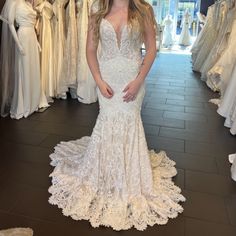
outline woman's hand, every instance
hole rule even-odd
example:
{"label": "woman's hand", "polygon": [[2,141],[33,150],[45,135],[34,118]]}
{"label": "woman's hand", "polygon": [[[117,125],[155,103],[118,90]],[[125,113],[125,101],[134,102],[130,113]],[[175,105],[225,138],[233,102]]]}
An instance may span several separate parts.
{"label": "woman's hand", "polygon": [[108,99],[112,97],[114,93],[110,86],[103,80],[100,80],[98,84],[97,84],[101,93],[104,97],[108,98]]}
{"label": "woman's hand", "polygon": [[123,96],[123,101],[125,102],[129,102],[135,100],[136,97],[143,82],[141,80],[137,79],[136,79],[132,81],[125,87],[126,88],[122,91],[127,93]]}

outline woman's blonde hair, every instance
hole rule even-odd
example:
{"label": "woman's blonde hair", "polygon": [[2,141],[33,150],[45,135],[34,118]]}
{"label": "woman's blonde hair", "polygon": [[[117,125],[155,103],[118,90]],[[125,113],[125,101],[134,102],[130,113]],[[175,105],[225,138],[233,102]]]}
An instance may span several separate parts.
{"label": "woman's blonde hair", "polygon": [[[144,35],[144,33],[145,23],[152,24],[154,27],[156,32],[157,30],[157,24],[154,15],[153,9],[151,5],[144,0],[129,0],[128,15],[128,25],[131,29],[131,32],[137,30],[140,32],[142,39]],[[91,12],[92,26],[94,34],[94,39],[96,43],[97,44],[99,40],[100,32],[100,24],[103,18],[105,18],[109,13],[113,4],[113,0],[94,0],[96,1],[92,4],[94,5],[96,10]]]}

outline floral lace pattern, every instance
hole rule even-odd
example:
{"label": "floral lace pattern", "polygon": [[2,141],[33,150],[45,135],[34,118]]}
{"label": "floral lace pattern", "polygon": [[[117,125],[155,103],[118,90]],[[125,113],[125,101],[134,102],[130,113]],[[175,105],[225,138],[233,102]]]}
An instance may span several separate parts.
{"label": "floral lace pattern", "polygon": [[[113,28],[103,21],[101,25],[102,43],[102,53],[99,62],[102,77],[110,85],[114,92],[114,96],[110,99],[103,97],[98,89],[98,94],[100,110],[93,132],[91,136],[68,142],[62,142],[55,147],[54,153],[50,155],[51,163],[55,168],[51,174],[52,180],[52,186],[48,189],[51,194],[49,201],[63,210],[63,214],[77,220],[88,219],[94,228],[102,225],[111,227],[115,230],[124,230],[133,227],[139,230],[144,230],[148,225],[161,224],[166,224],[169,218],[174,218],[184,210],[178,202],[185,200],[179,187],[175,186],[171,178],[177,174],[174,162],[168,158],[164,152],[157,153],[148,150],[140,114],[141,106],[145,91],[144,85],[140,90],[135,100],[129,103],[123,102],[123,88],[136,77],[139,71],[141,57],[133,40],[130,39],[125,28],[122,34],[120,49],[116,43],[116,40]],[[131,43],[129,57],[125,54],[126,42]]]}
{"label": "floral lace pattern", "polygon": [[101,53],[100,60],[103,61],[109,60],[117,57],[118,56],[125,57],[123,58],[134,60],[141,60],[141,56],[140,52],[141,44],[140,36],[138,32],[134,32],[131,34],[130,30],[128,26],[128,25],[123,26],[122,31],[121,29],[120,37],[117,37],[117,35],[113,26],[109,21],[103,18],[101,22],[100,29],[101,49]]}

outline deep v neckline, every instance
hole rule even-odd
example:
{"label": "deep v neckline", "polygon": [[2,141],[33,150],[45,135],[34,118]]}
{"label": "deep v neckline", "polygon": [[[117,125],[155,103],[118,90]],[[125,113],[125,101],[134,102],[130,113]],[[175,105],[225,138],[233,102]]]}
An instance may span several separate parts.
{"label": "deep v neckline", "polygon": [[117,47],[120,52],[122,46],[122,42],[123,34],[125,28],[127,27],[127,24],[124,24],[121,28],[120,32],[118,34],[117,31],[115,29],[114,25],[108,20],[105,18],[103,18],[101,19],[108,23],[112,29],[113,32],[115,36],[116,42]]}

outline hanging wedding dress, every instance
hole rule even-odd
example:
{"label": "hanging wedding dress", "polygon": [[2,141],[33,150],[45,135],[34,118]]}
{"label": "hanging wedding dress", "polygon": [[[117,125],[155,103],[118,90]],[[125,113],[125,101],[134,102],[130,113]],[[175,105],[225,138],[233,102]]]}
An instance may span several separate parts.
{"label": "hanging wedding dress", "polygon": [[225,91],[224,95],[221,99],[219,107],[217,111],[220,115],[226,118],[225,123],[224,125],[229,128],[230,128],[230,132],[234,135],[236,134],[236,66],[234,66],[233,72],[231,76],[231,78]]}
{"label": "hanging wedding dress", "polygon": [[232,27],[232,23],[234,15],[232,11],[233,10],[229,11],[230,5],[229,7],[229,2],[225,1],[223,1],[220,5],[219,7],[220,11],[219,9],[220,16],[218,17],[218,21],[216,26],[218,34],[215,40],[214,45],[211,50],[204,62],[200,70],[201,74],[201,79],[205,81],[206,81],[208,71],[213,67],[217,60],[221,55],[227,45],[227,39]]}
{"label": "hanging wedding dress", "polygon": [[205,42],[205,38],[206,38],[209,31],[211,27],[212,23],[214,8],[215,7],[211,6],[208,9],[207,15],[206,17],[206,21],[203,27],[197,37],[193,45],[192,46],[191,50],[192,56],[192,64],[194,65],[198,54],[202,46]]}
{"label": "hanging wedding dress", "polygon": [[235,182],[236,180],[236,153],[234,154],[229,155],[229,162],[232,164],[231,169],[231,177]]}
{"label": "hanging wedding dress", "polygon": [[207,75],[207,80],[206,82],[208,86],[209,87],[214,91],[218,91],[221,93],[222,97],[224,93],[229,81],[232,76],[232,74],[234,67],[234,63],[233,63],[236,59],[236,39],[235,41],[236,35],[236,10],[234,10],[234,14],[231,16],[233,16],[231,20],[232,22],[232,29],[229,38],[227,42],[227,46],[222,55],[218,60],[214,66],[210,69]]}
{"label": "hanging wedding dress", "polygon": [[191,20],[191,16],[188,10],[189,9],[187,9],[182,19],[181,27],[182,29],[179,40],[179,45],[187,46],[191,45],[191,39],[190,30]]}
{"label": "hanging wedding dress", "polygon": [[173,44],[173,22],[172,17],[171,15],[167,15],[165,19],[164,20],[163,25],[164,23],[164,28],[162,44],[165,47],[171,47]]}
{"label": "hanging wedding dress", "polygon": [[[15,44],[14,39],[10,30],[8,23],[3,21],[2,24],[1,40],[0,57],[0,98],[1,116],[5,117],[10,114],[10,109],[13,95],[15,79],[14,67],[15,63]],[[9,17],[10,9],[14,8],[16,0],[7,0],[4,5],[2,10],[1,15],[5,20],[9,20]]]}
{"label": "hanging wedding dress", "polygon": [[88,104],[96,102],[97,100],[96,85],[93,78],[88,66],[86,58],[86,46],[87,32],[88,22],[89,12],[91,8],[91,6],[93,2],[92,0],[80,0],[78,1],[82,1],[82,5],[81,12],[78,13],[78,41],[79,39],[78,46],[78,58],[77,79],[77,90],[78,100],[83,103]]}
{"label": "hanging wedding dress", "polygon": [[140,113],[145,91],[144,84],[140,89],[135,100],[129,103],[123,102],[123,90],[127,84],[135,78],[139,72],[142,61],[140,50],[142,43],[138,32],[129,35],[129,29],[127,25],[123,28],[119,41],[111,23],[104,18],[100,23],[101,51],[99,58],[99,65],[102,77],[112,88],[115,95],[110,99],[103,97],[98,88],[97,90],[99,99],[100,111],[91,137],[84,137],[75,141],[62,142],[55,147],[54,153],[50,155],[51,163],[55,168],[51,174],[52,180],[52,186],[48,189],[51,194],[49,202],[63,209],[63,214],[77,220],[88,219],[94,228],[100,225],[109,226],[116,230],[122,230],[134,227],[143,231],[148,225],[161,224],[166,224],[169,218],[175,218],[184,209],[177,202],[185,200],[179,187],[175,186],[171,179],[176,173],[175,162],[169,159],[164,152],[157,153],[148,150]]}
{"label": "hanging wedding dress", "polygon": [[67,35],[66,39],[64,56],[62,69],[59,82],[60,83],[59,88],[59,93],[62,94],[68,91],[68,88],[72,88],[76,89],[77,87],[77,57],[78,47],[77,30],[76,13],[76,9],[75,0],[70,0],[68,6],[68,26]]}
{"label": "hanging wedding dress", "polygon": [[54,76],[56,85],[55,86],[55,95],[58,97],[64,97],[65,95],[66,94],[61,94],[60,89],[61,81],[60,83],[62,69],[63,65],[63,60],[65,53],[65,42],[66,38],[65,19],[65,5],[67,4],[68,0],[55,0],[53,4],[54,19],[53,20],[54,34],[53,39],[54,37],[54,43],[53,41],[54,49],[53,47],[54,53]]}
{"label": "hanging wedding dress", "polygon": [[193,70],[194,71],[200,72],[201,68],[204,63],[204,62],[211,50],[213,46],[216,39],[217,35],[216,25],[217,19],[215,16],[216,9],[218,5],[214,4],[212,8],[209,8],[207,16],[207,27],[203,27],[205,28],[205,34],[203,38],[202,39],[201,44],[199,43],[200,44],[196,47],[199,49],[196,55],[192,56],[194,57]]}
{"label": "hanging wedding dress", "polygon": [[20,26],[17,32],[18,38],[24,50],[24,56],[16,49],[15,85],[13,98],[10,113],[12,118],[19,119],[23,117],[27,117],[34,112],[38,110],[40,99],[40,69],[39,52],[38,43],[34,26],[36,22],[36,13],[33,9],[31,4],[23,0],[17,0],[16,5],[15,12],[13,10],[10,21],[13,23],[16,19],[16,23]]}
{"label": "hanging wedding dress", "polygon": [[53,55],[53,46],[52,27],[51,22],[53,15],[53,11],[51,3],[50,3],[46,0],[37,0],[35,7],[38,12],[40,13],[39,32],[39,39],[41,47],[41,95],[40,108],[49,106],[48,102],[53,102],[52,97],[56,96],[55,95],[55,83],[53,71],[54,60]]}

